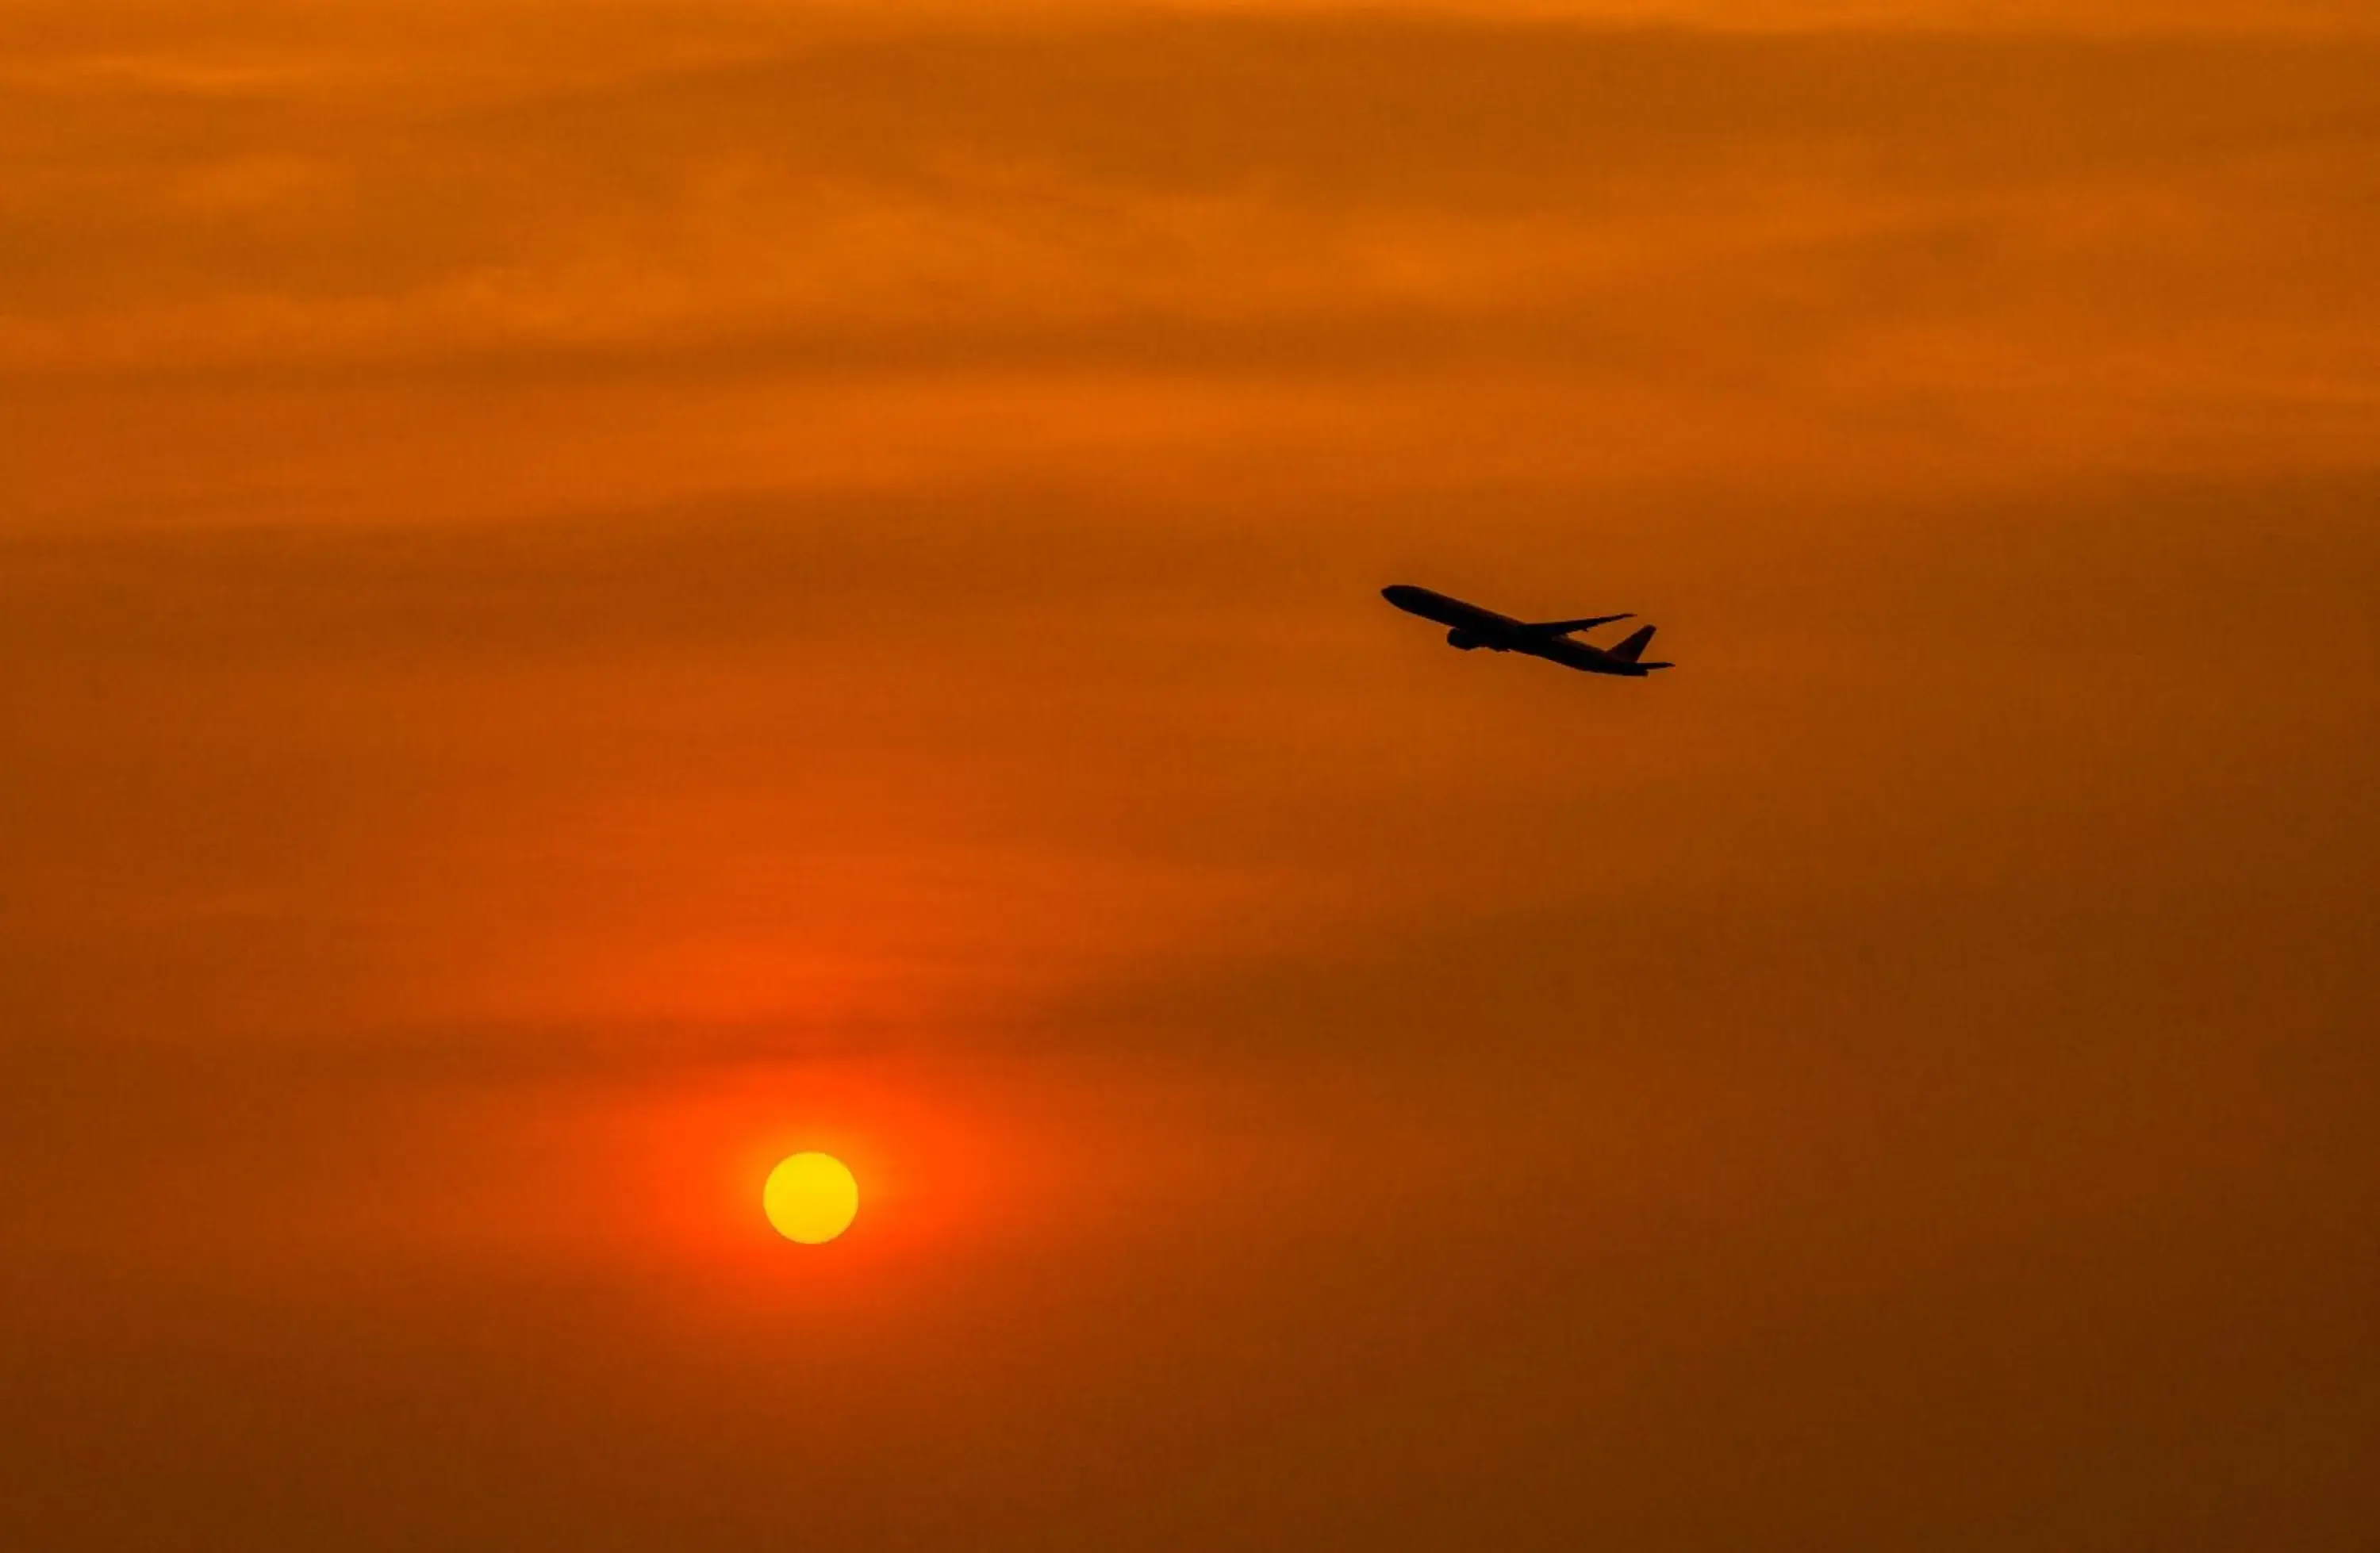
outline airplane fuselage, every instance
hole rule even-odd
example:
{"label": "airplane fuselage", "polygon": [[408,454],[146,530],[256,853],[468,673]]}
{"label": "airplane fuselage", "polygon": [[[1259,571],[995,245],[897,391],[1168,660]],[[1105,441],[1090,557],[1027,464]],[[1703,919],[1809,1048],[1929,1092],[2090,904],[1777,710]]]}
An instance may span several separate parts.
{"label": "airplane fuselage", "polygon": [[1499,652],[1520,652],[1584,672],[1628,677],[1647,677],[1651,670],[1668,664],[1645,664],[1614,655],[1560,631],[1553,631],[1414,584],[1383,588],[1382,597],[1398,609],[1449,627],[1447,642],[1461,650],[1483,648]]}

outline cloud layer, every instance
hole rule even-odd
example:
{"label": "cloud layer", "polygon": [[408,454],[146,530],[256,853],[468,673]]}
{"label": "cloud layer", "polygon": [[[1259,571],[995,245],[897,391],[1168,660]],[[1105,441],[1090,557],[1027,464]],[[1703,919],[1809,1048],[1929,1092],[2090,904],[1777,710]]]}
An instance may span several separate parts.
{"label": "cloud layer", "polygon": [[[2369,1336],[2374,831],[2380,51],[2346,8],[1456,6],[869,8],[14,6],[0,26],[0,1163],[7,1402],[42,1547],[442,1546],[1075,1547],[2343,1545],[2370,1532],[2380,1398]],[[1451,653],[1374,593],[1410,579],[1537,616],[1640,610],[1682,666],[1650,686]],[[868,1206],[841,1261],[785,1261],[751,1208],[775,1154],[828,1145],[859,1166]]]}

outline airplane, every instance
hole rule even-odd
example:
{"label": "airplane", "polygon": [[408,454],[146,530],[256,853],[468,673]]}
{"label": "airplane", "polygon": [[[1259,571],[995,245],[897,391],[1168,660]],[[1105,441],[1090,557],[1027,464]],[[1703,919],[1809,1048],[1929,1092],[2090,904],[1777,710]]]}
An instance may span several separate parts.
{"label": "airplane", "polygon": [[1665,661],[1644,661],[1642,655],[1657,628],[1645,625],[1609,648],[1601,648],[1575,638],[1571,634],[1632,617],[1627,613],[1547,622],[1524,622],[1425,588],[1397,584],[1381,589],[1383,598],[1396,608],[1451,627],[1445,638],[1450,646],[1466,651],[1484,647],[1497,652],[1518,651],[1584,672],[1630,677],[1647,677],[1652,671],[1674,666]]}

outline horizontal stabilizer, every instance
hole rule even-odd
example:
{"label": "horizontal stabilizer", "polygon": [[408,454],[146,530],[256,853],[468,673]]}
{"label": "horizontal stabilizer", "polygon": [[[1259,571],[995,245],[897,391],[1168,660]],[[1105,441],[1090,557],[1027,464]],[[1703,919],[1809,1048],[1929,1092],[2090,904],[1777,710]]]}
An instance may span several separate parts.
{"label": "horizontal stabilizer", "polygon": [[1656,627],[1648,625],[1637,630],[1621,642],[1607,649],[1609,656],[1625,662],[1634,663],[1638,661],[1655,634]]}
{"label": "horizontal stabilizer", "polygon": [[1624,613],[1602,616],[1550,622],[1524,623],[1523,629],[1533,635],[1560,636],[1630,618],[1631,613]]}

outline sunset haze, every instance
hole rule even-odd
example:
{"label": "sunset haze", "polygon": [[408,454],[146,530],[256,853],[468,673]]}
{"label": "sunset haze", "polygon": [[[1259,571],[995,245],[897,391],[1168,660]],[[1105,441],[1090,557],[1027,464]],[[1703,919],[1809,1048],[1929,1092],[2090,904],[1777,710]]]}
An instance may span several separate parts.
{"label": "sunset haze", "polygon": [[[0,1546],[30,1549],[2369,1549],[2380,1528],[2380,23],[2364,3],[902,4],[14,2],[0,16]],[[1627,680],[1475,651],[1381,601],[1409,582],[1534,621],[1634,613],[1673,670]],[[860,1208],[830,1245],[781,1239],[761,1207],[772,1166],[812,1150],[849,1166]]]}

